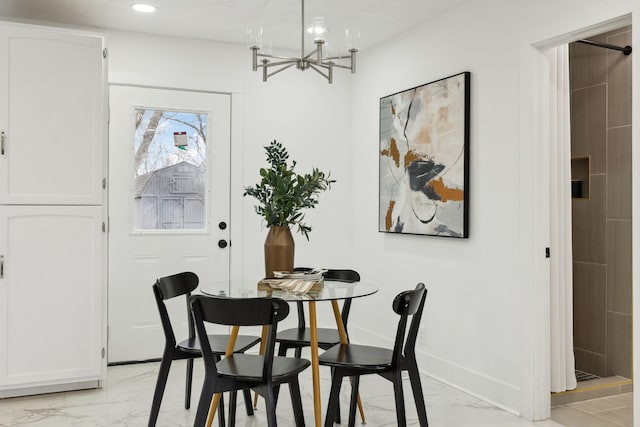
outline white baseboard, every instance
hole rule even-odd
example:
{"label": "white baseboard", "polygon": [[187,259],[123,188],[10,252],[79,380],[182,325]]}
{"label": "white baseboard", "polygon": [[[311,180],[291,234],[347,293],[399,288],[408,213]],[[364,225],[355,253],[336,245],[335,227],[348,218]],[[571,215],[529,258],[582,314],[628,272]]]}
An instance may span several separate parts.
{"label": "white baseboard", "polygon": [[97,380],[93,380],[91,381],[86,381],[71,383],[49,385],[25,387],[0,390],[0,398],[7,398],[24,396],[42,394],[68,391],[90,389],[101,387],[101,381]]}
{"label": "white baseboard", "polygon": [[[480,399],[517,416],[521,414],[519,409],[522,398],[520,388],[484,374],[443,359],[429,353],[416,348],[418,366],[421,373],[450,386]],[[354,341],[369,344],[374,343],[392,348],[394,343],[387,338],[350,324],[349,329],[350,336]]]}

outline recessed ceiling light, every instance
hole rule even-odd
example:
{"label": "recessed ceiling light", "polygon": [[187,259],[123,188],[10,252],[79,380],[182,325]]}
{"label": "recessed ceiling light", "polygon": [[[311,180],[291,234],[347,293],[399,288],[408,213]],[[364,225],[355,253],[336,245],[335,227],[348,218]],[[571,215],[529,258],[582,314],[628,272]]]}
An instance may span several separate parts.
{"label": "recessed ceiling light", "polygon": [[134,4],[133,3],[132,8],[136,11],[144,13],[151,13],[156,11],[156,9],[153,5],[145,4]]}

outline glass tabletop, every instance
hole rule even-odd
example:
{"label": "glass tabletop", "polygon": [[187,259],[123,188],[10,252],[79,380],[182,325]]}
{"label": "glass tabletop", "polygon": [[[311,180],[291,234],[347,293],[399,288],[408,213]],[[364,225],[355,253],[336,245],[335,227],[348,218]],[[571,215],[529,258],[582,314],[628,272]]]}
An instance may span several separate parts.
{"label": "glass tabletop", "polygon": [[205,295],[239,298],[266,297],[277,297],[289,301],[324,301],[339,300],[362,297],[374,294],[378,291],[378,287],[370,283],[360,282],[349,283],[324,279],[323,288],[319,291],[311,291],[303,294],[293,293],[286,291],[277,289],[269,290],[258,290],[258,280],[252,279],[233,279],[229,281],[216,282],[201,285],[200,290]]}

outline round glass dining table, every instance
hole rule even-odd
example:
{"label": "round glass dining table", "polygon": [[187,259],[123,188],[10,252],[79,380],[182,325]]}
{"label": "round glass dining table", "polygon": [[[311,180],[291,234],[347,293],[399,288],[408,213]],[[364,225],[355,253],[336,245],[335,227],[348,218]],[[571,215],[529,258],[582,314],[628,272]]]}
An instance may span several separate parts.
{"label": "round glass dining table", "polygon": [[[342,343],[348,344],[348,340],[338,304],[339,300],[365,297],[376,293],[379,289],[376,285],[364,282],[356,282],[350,283],[325,279],[321,290],[316,290],[305,293],[295,293],[278,289],[258,290],[258,279],[232,279],[231,280],[201,285],[200,290],[205,295],[234,298],[278,297],[289,302],[300,301],[308,303],[309,307],[310,337],[311,336],[310,348],[313,385],[315,426],[320,427],[322,423],[319,368],[318,357],[317,324],[316,301],[330,301],[340,338]],[[359,402],[360,411],[363,423],[365,421],[361,403]]]}
{"label": "round glass dining table", "polygon": [[252,279],[232,279],[230,280],[201,285],[200,289],[203,294],[214,296],[220,296],[234,298],[275,297],[283,299],[287,301],[333,301],[363,297],[371,295],[378,291],[378,287],[372,284],[364,282],[356,282],[350,283],[325,279],[323,288],[318,291],[310,291],[306,293],[295,293],[278,289],[262,290],[258,290],[258,280]]}

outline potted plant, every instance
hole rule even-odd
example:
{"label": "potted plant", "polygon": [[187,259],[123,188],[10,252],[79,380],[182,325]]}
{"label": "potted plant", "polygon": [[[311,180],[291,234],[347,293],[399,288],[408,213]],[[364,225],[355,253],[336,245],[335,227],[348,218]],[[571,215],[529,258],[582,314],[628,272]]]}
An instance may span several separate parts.
{"label": "potted plant", "polygon": [[270,144],[264,147],[270,167],[260,169],[260,182],[254,186],[245,187],[244,196],[254,196],[258,202],[254,210],[262,217],[269,230],[265,243],[265,269],[266,277],[273,277],[273,271],[292,271],[294,263],[294,251],[295,247],[290,227],[295,225],[298,231],[308,239],[311,227],[305,223],[303,209],[315,207],[319,201],[319,193],[328,189],[335,180],[330,179],[330,173],[325,173],[316,168],[312,169],[311,173],[299,174],[295,171],[296,161],[288,163],[289,155],[285,147],[274,139]]}

